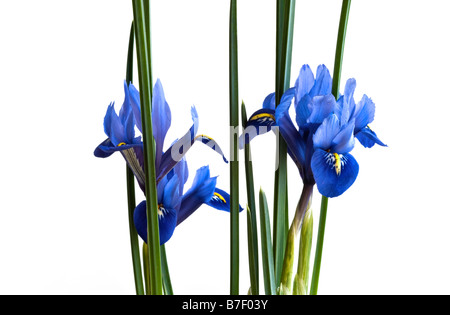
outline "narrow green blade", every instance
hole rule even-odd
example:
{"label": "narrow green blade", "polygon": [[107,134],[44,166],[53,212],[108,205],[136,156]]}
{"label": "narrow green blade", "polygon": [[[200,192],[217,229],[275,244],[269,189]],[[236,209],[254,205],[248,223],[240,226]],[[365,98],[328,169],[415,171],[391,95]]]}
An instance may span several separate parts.
{"label": "narrow green blade", "polygon": [[239,128],[238,80],[238,53],[237,30],[237,7],[236,0],[231,0],[230,7],[229,38],[229,59],[230,107],[230,127],[232,130],[230,133],[231,152],[230,171],[230,179],[231,211],[230,218],[231,222],[230,237],[231,246],[230,251],[230,255],[231,259],[230,264],[230,293],[233,295],[239,295],[239,205],[239,166],[238,155],[239,151],[238,146],[238,133],[234,132]]}
{"label": "narrow green blade", "polygon": [[[253,167],[251,157],[251,153],[250,144],[245,144],[245,170],[246,174],[247,196],[248,208],[247,210],[248,214],[247,218],[248,236],[248,243],[249,265],[251,285],[251,291],[252,295],[259,295],[259,265],[258,238],[255,195],[254,184]],[[241,109],[241,116],[244,130],[247,122],[247,114],[245,104],[242,102]]]}
{"label": "narrow green blade", "polygon": [[[287,237],[289,226],[288,218],[287,169],[287,145],[281,136],[277,144],[277,160],[278,168],[275,173],[274,210],[274,248],[275,270],[277,285],[280,284]],[[277,21],[276,44],[276,104],[278,105],[284,92],[290,87],[290,74],[292,50],[294,18],[295,12],[295,0],[277,0]]]}
{"label": "narrow green blade", "polygon": [[133,11],[136,35],[139,76],[139,80],[143,137],[144,151],[144,167],[146,183],[145,187],[147,199],[147,226],[149,254],[150,276],[151,281],[150,286],[150,293],[154,295],[162,295],[163,291],[162,284],[161,257],[159,235],[158,204],[156,182],[155,157],[155,145],[153,135],[151,104],[151,68],[149,37],[149,22],[150,17],[146,16],[144,7],[147,0],[132,0],[133,6]]}
{"label": "narrow green blade", "polygon": [[263,271],[265,291],[265,295],[276,295],[276,287],[274,269],[274,261],[272,244],[271,237],[271,233],[269,211],[266,196],[263,190],[261,188],[259,197],[260,209],[260,215],[261,237],[261,254],[263,265]]}

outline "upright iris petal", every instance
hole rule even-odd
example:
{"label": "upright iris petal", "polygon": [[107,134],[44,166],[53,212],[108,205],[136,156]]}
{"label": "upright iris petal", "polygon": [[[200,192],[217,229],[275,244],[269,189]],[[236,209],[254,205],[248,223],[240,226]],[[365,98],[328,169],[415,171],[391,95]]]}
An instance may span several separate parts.
{"label": "upright iris petal", "polygon": [[362,99],[357,103],[355,103],[353,95],[356,87],[356,81],[353,79],[349,79],[346,83],[344,94],[338,99],[338,108],[337,112],[340,117],[341,123],[345,124],[353,118],[355,121],[354,135],[365,148],[370,148],[377,144],[381,146],[386,146],[377,136],[375,132],[370,129],[369,124],[373,122],[375,114],[375,104],[367,95],[363,95]]}
{"label": "upright iris petal", "polygon": [[159,165],[163,154],[163,147],[165,138],[171,124],[171,112],[168,103],[167,103],[162,85],[159,79],[158,79],[155,84],[153,92],[152,103],[152,110],[153,132],[154,137],[156,146],[156,153],[155,157],[156,161],[156,165]]}

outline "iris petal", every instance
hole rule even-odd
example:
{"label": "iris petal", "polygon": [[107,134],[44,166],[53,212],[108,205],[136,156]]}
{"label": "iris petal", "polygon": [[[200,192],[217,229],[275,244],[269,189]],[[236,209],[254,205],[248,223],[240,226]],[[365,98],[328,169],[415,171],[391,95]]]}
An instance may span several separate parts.
{"label": "iris petal", "polygon": [[210,175],[210,171],[208,165],[197,170],[196,175],[193,182],[192,187],[183,195],[180,208],[178,214],[177,225],[181,223],[191,215],[203,204],[208,202],[212,197],[214,193],[217,180],[217,177],[211,178]]}
{"label": "iris petal", "polygon": [[388,146],[382,142],[377,136],[375,132],[368,127],[361,129],[357,134],[356,132],[355,136],[363,146],[367,148],[371,148],[376,144],[387,147],[385,146]]}
{"label": "iris petal", "polygon": [[155,140],[156,150],[156,165],[159,165],[163,152],[163,147],[165,138],[171,124],[171,112],[168,104],[165,98],[163,87],[160,80],[158,79],[155,84],[153,91],[152,104],[153,135]]}
{"label": "iris petal", "polygon": [[340,123],[336,115],[332,114],[324,120],[322,124],[318,128],[313,136],[313,140],[314,148],[319,148],[323,150],[327,150],[330,149],[333,140],[340,131]]}
{"label": "iris petal", "polygon": [[312,106],[311,101],[312,103],[312,98],[308,95],[303,96],[298,103],[296,101],[296,108],[295,106],[296,114],[296,119],[297,125],[301,128],[307,124],[308,119],[311,115]]}
{"label": "iris petal", "polygon": [[219,145],[215,140],[210,137],[206,135],[200,135],[195,138],[195,141],[199,141],[204,144],[206,145],[215,151],[219,154],[223,156],[222,157],[225,163],[228,163],[228,161],[225,156],[225,155]]}
{"label": "iris petal", "polygon": [[[165,244],[172,236],[176,226],[177,216],[177,212],[173,209],[168,209],[163,207],[158,209],[159,217],[159,227],[160,245]],[[134,223],[138,234],[147,244],[147,222],[146,205],[146,201],[142,201],[136,208],[134,212]]]}
{"label": "iris petal", "polygon": [[340,154],[347,153],[353,150],[355,142],[354,135],[354,120],[352,120],[349,124],[340,130],[340,131],[334,138],[332,142],[331,149],[332,152]]}
{"label": "iris petal", "polygon": [[340,111],[340,116],[341,126],[345,125],[353,114],[355,109],[355,104],[353,95],[356,87],[356,80],[354,79],[348,79],[345,86],[344,95],[340,97],[339,101],[341,102]]}
{"label": "iris petal", "polygon": [[289,115],[289,109],[291,105],[291,101],[287,97],[277,108],[275,116],[280,132],[287,144],[289,151],[290,156],[293,160],[299,167],[305,163],[305,148],[306,144],[299,132],[295,127]]}
{"label": "iris petal", "polygon": [[239,143],[240,149],[243,149],[245,144],[247,144],[257,136],[262,135],[272,130],[272,126],[275,125],[275,110],[269,109],[264,109],[264,108],[257,111],[249,118],[245,129],[243,133],[239,139]]}
{"label": "iris petal", "polygon": [[340,168],[339,175],[336,168],[336,159],[334,154],[320,149],[317,149],[313,155],[311,165],[315,180],[319,191],[322,195],[330,198],[338,196],[342,194],[353,184],[357,177],[359,170],[359,166],[357,162],[351,154],[344,154],[339,156]]}
{"label": "iris petal", "polygon": [[264,109],[268,109],[275,110],[276,105],[275,102],[275,93],[272,93],[268,95],[263,102],[263,107]]}
{"label": "iris petal", "polygon": [[142,122],[141,117],[140,100],[140,96],[138,91],[133,84],[130,83],[129,88],[130,98],[130,102],[135,119],[135,120],[136,125],[138,129],[142,134]]}
{"label": "iris petal", "polygon": [[[215,189],[214,193],[212,197],[206,204],[218,210],[229,212],[230,212],[230,195],[226,192],[225,191],[218,188],[215,188]],[[240,205],[239,208],[241,212],[243,209]]]}
{"label": "iris petal", "polygon": [[310,92],[310,95],[314,96],[321,95],[327,95],[331,94],[332,83],[332,79],[330,74],[329,71],[325,65],[319,65],[316,72],[316,78],[315,83]]}
{"label": "iris petal", "polygon": [[178,140],[162,155],[160,164],[156,165],[157,169],[157,180],[158,182],[172,170],[172,169],[183,157],[191,147],[195,140],[195,136],[198,129],[198,115],[194,106],[191,110],[191,115],[193,120],[193,124],[187,132],[182,138]]}
{"label": "iris petal", "polygon": [[373,122],[375,114],[375,105],[373,101],[366,95],[363,95],[363,96],[360,102],[356,105],[354,117],[355,117],[355,131],[357,132],[364,128],[369,124]]}
{"label": "iris petal", "polygon": [[337,107],[336,100],[334,96],[330,94],[331,95],[320,96],[316,96],[311,100],[312,111],[310,116],[307,120],[308,123],[317,123],[319,124],[323,122],[325,118],[326,118],[332,113],[336,111]]}
{"label": "iris petal", "polygon": [[295,102],[298,103],[302,97],[303,97],[310,92],[315,83],[314,76],[309,66],[310,65],[303,65],[301,69],[298,77],[295,84]]}
{"label": "iris petal", "polygon": [[174,209],[178,209],[181,201],[180,185],[179,184],[180,181],[177,174],[174,174],[168,181],[164,188],[163,200],[159,200],[159,202],[163,204],[165,208]]}

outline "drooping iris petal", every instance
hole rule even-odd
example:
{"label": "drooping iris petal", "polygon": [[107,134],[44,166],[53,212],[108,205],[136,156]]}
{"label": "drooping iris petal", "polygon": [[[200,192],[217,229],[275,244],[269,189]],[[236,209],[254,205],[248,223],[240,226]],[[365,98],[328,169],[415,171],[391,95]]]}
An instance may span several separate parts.
{"label": "drooping iris petal", "polygon": [[385,146],[388,146],[382,142],[377,136],[376,133],[367,126],[358,132],[355,136],[363,146],[367,148],[371,148],[376,144],[387,147]]}
{"label": "drooping iris petal", "polygon": [[[158,215],[159,225],[160,243],[161,245],[167,242],[172,236],[176,226],[177,218],[177,206],[180,202],[181,197],[179,190],[178,176],[175,174],[171,179],[166,182],[164,188],[158,185],[158,189],[163,191],[162,196],[158,190]],[[147,243],[147,224],[146,205],[146,201],[142,201],[136,208],[134,214],[134,221],[136,229],[140,237]]]}
{"label": "drooping iris petal", "polygon": [[[218,188],[215,188],[215,189],[214,193],[212,197],[206,204],[218,210],[229,212],[230,212],[230,195],[225,191]],[[240,206],[239,206],[240,212],[244,209]]]}
{"label": "drooping iris petal", "polygon": [[[159,208],[158,212],[163,214],[159,216],[159,223],[160,245],[165,244],[172,236],[176,226],[176,221],[177,213],[174,209],[169,210],[165,208]],[[142,238],[145,243],[147,243],[147,222],[146,205],[146,201],[142,201],[135,209],[134,214],[134,222],[138,235]]]}
{"label": "drooping iris petal", "polygon": [[275,110],[271,109],[264,109],[264,108],[257,111],[249,118],[245,129],[243,133],[239,138],[239,143],[240,149],[243,149],[245,144],[247,144],[257,136],[264,134],[272,130],[272,127],[275,123]]}
{"label": "drooping iris petal", "polygon": [[228,161],[225,156],[225,155],[220,147],[216,141],[212,138],[206,135],[204,135],[202,134],[195,137],[195,141],[199,141],[211,148],[213,150],[220,154],[225,162],[226,163],[228,163]]}
{"label": "drooping iris petal", "polygon": [[163,147],[165,138],[171,124],[171,112],[168,104],[165,98],[163,87],[159,79],[158,79],[155,84],[153,91],[152,104],[152,114],[153,130],[153,134],[155,141],[156,148],[155,161],[156,165],[159,165],[163,152]]}
{"label": "drooping iris petal", "polygon": [[363,95],[363,96],[360,102],[356,105],[355,110],[354,116],[355,120],[355,131],[356,133],[367,126],[369,124],[373,122],[375,114],[375,105],[374,103],[367,95]]}
{"label": "drooping iris petal", "polygon": [[268,109],[275,110],[276,105],[275,102],[275,93],[272,93],[268,95],[263,102],[263,107],[264,109]]}
{"label": "drooping iris petal", "polygon": [[291,105],[292,97],[283,97],[282,101],[276,110],[275,117],[280,131],[289,149],[289,153],[291,157],[298,167],[304,165],[305,161],[305,148],[306,144],[304,140],[301,136],[299,132],[295,127],[289,115],[289,109]]}
{"label": "drooping iris petal", "polygon": [[343,193],[353,184],[357,177],[359,170],[359,165],[351,154],[339,154],[327,152],[317,148],[312,157],[311,166],[319,192],[323,195],[330,198],[337,197]]}
{"label": "drooping iris petal", "polygon": [[210,171],[208,165],[197,170],[193,183],[190,189],[183,195],[180,208],[178,214],[177,224],[181,223],[191,215],[203,204],[208,202],[212,197],[214,193],[217,180],[216,176],[212,178],[210,176]]}
{"label": "drooping iris petal", "polygon": [[305,95],[309,93],[314,85],[315,80],[314,79],[314,75],[311,70],[309,66],[310,65],[303,65],[301,69],[298,77],[295,84],[295,102],[298,103]]}

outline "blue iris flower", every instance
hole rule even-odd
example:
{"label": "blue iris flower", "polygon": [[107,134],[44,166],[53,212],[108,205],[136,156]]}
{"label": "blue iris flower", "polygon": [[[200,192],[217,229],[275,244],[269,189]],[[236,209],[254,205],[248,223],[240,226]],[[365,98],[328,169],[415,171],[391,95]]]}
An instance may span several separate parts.
{"label": "blue iris flower", "polygon": [[[255,137],[277,127],[287,144],[289,155],[297,166],[305,185],[317,185],[319,192],[326,197],[337,197],[346,191],[355,181],[359,171],[359,166],[355,159],[350,153],[354,147],[356,137],[364,147],[371,147],[375,144],[385,146],[368,126],[374,120],[375,105],[366,95],[356,104],[353,98],[356,82],[353,78],[347,81],[344,94],[339,97],[337,101],[331,93],[332,85],[332,79],[328,69],[324,65],[320,65],[317,69],[315,78],[309,66],[305,64],[301,69],[294,87],[287,90],[282,97],[279,106],[275,108],[275,96],[271,93],[264,101],[263,108],[251,116],[244,132],[240,139],[242,145]],[[294,103],[296,127],[292,120],[289,111]],[[262,131],[255,132],[259,126],[263,126]]]}
{"label": "blue iris flower", "polygon": [[[166,136],[171,124],[171,112],[165,97],[161,82],[157,80],[153,92],[152,110],[153,134],[155,141],[155,163],[157,179],[158,204],[158,212],[160,232],[160,243],[163,244],[169,240],[173,233],[176,226],[183,221],[204,204],[220,210],[229,211],[229,195],[224,191],[216,188],[216,178],[211,178],[208,165],[198,170],[192,186],[187,192],[183,194],[185,184],[189,175],[185,155],[195,142],[202,142],[223,156],[224,161],[228,162],[218,144],[211,138],[205,135],[197,135],[198,127],[198,115],[195,107],[190,108],[193,125],[181,139],[174,141],[168,150],[164,152],[163,147]],[[94,155],[101,158],[106,158],[116,152],[120,152],[133,172],[141,189],[145,194],[145,178],[143,158],[143,144],[140,136],[135,137],[135,128],[142,132],[139,92],[131,83],[128,87],[125,82],[125,99],[118,116],[115,111],[113,102],[108,108],[104,121],[104,129],[108,138],[95,149]],[[140,236],[147,242],[146,202],[142,201],[136,208],[134,215],[135,225]]]}

